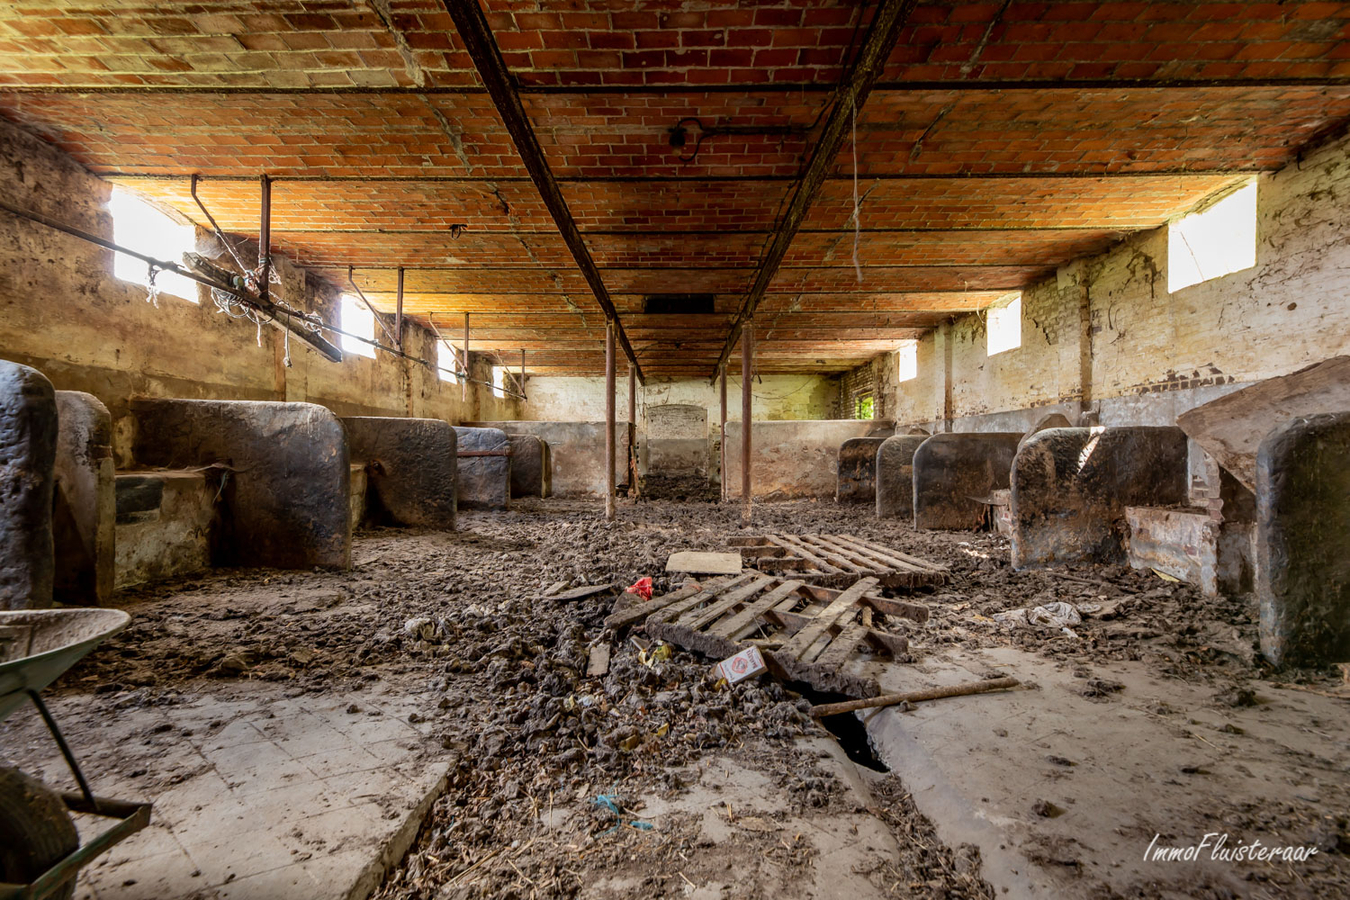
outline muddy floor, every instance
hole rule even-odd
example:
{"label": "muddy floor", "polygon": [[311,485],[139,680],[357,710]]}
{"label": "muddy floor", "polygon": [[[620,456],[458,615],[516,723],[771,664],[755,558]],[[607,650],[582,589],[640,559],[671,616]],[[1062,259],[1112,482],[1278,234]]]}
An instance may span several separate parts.
{"label": "muddy floor", "polygon": [[[592,584],[628,585],[650,576],[658,594],[673,586],[662,570],[668,553],[681,549],[724,550],[726,536],[775,529],[833,531],[877,540],[950,567],[950,585],[917,594],[935,613],[924,627],[893,618],[891,628],[907,633],[916,660],[952,647],[1016,646],[1074,666],[1086,695],[1109,695],[1121,686],[1094,674],[1094,667],[1115,660],[1143,661],[1163,676],[1208,684],[1236,705],[1248,702],[1251,681],[1269,675],[1255,652],[1256,620],[1249,601],[1207,601],[1191,588],[1146,573],[1099,567],[1024,573],[1011,571],[1006,540],[990,534],[919,534],[902,523],[877,520],[869,508],[809,502],[761,504],[753,529],[740,528],[738,507],[699,503],[625,502],[614,525],[602,522],[596,502],[522,501],[510,513],[463,513],[456,534],[385,529],[357,536],[351,572],[220,572],[121,596],[134,624],[62,679],[58,692],[107,695],[108,716],[129,705],[170,704],[219,683],[275,682],[289,694],[357,690],[373,681],[402,684],[427,700],[414,718],[436,724],[427,754],[454,753],[460,760],[411,852],[380,889],[382,897],[831,896],[816,886],[825,845],[810,835],[837,826],[881,829],[872,854],[849,864],[873,896],[993,897],[980,877],[978,849],[943,846],[894,776],[870,772],[850,785],[846,767],[822,759],[823,730],[804,714],[811,701],[768,680],[728,688],[709,677],[709,661],[686,652],[643,649],[640,632],[605,630],[614,592],[566,603],[544,597],[552,589]],[[695,809],[688,798],[704,798],[709,766],[732,766],[755,773],[757,803],[711,799]],[[1326,851],[1341,863],[1319,868],[1300,896],[1345,896],[1345,821],[1332,818]],[[1081,620],[1061,627],[1028,626],[1000,619],[999,613],[1059,602],[1073,604]],[[1341,675],[1333,670],[1279,673],[1306,690],[1337,694]],[[594,649],[612,650],[606,674],[586,675]],[[731,839],[709,841],[710,814],[730,828]]]}

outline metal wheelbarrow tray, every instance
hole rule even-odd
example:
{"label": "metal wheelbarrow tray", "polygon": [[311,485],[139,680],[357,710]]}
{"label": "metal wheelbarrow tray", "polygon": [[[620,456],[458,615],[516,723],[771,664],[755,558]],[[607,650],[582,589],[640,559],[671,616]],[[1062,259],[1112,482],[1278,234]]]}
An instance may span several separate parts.
{"label": "metal wheelbarrow tray", "polygon": [[42,900],[72,881],[80,868],[149,823],[152,804],[101,798],[93,794],[70,749],[38,692],[52,683],[103,640],[123,629],[131,619],[124,611],[97,608],[50,610],[0,611],[0,722],[28,699],[37,708],[79,785],[80,792],[59,795],[68,810],[116,819],[116,824],[62,858],[28,884],[0,883],[0,900]]}

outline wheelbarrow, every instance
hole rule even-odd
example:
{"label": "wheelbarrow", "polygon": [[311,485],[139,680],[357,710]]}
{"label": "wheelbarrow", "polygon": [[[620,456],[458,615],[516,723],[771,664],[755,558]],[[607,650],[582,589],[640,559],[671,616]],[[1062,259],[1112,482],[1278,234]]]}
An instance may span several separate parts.
{"label": "wheelbarrow", "polygon": [[[79,869],[149,823],[152,804],[96,797],[39,693],[105,639],[123,629],[131,618],[123,611],[93,608],[55,610],[0,611],[0,722],[27,700],[36,707],[71,770],[80,792],[57,794],[41,782],[14,769],[0,767],[0,900],[40,900],[71,897]],[[115,824],[81,846],[70,812],[84,813],[116,820]]]}

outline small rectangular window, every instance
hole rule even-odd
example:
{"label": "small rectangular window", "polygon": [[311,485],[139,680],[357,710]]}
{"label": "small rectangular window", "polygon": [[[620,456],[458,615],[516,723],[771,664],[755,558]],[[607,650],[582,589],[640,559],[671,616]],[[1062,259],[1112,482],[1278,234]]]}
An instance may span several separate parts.
{"label": "small rectangular window", "polygon": [[1257,181],[1252,182],[1199,212],[1188,215],[1168,225],[1168,291],[1173,292],[1198,283],[1254,267],[1256,262]]}
{"label": "small rectangular window", "polygon": [[1011,301],[1000,307],[989,309],[987,317],[987,356],[991,356],[1021,347],[1021,323],[1022,295],[1018,291]]}
{"label": "small rectangular window", "polygon": [[506,397],[505,389],[506,385],[506,368],[501,366],[492,366],[493,396],[501,400]]}
{"label": "small rectangular window", "polygon": [[901,343],[896,351],[897,373],[897,382],[905,382],[917,378],[918,373],[917,354],[918,341],[910,340]]}
{"label": "small rectangular window", "polygon": [[[113,222],[113,237],[114,243],[158,260],[182,264],[182,254],[195,251],[195,228],[190,225],[182,225],[163,212],[129,192],[115,187],[108,204]],[[155,277],[155,286],[160,292],[198,303],[197,284],[189,279],[171,272],[158,271]],[[114,255],[114,274],[118,279],[149,287],[149,264],[121,252]]]}
{"label": "small rectangular window", "polygon": [[375,337],[375,316],[357,297],[344,294],[341,298],[340,315],[340,328],[349,334],[341,335],[341,348],[346,352],[369,358],[375,358],[375,347],[357,338],[363,338],[373,341]]}
{"label": "small rectangular window", "polygon": [[857,396],[855,403],[855,419],[870,420],[874,418],[874,399],[872,393],[868,393]]}
{"label": "small rectangular window", "polygon": [[435,345],[437,357],[437,372],[440,380],[458,384],[459,378],[456,370],[457,362],[457,351],[444,341],[437,341]]}

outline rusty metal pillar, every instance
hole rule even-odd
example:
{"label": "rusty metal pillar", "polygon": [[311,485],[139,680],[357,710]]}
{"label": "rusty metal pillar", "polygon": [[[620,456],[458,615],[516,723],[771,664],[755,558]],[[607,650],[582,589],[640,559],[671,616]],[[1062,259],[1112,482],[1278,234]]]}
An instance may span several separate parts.
{"label": "rusty metal pillar", "polygon": [[742,354],[742,522],[746,525],[750,525],[752,514],[752,485],[751,462],[752,440],[751,435],[752,411],[753,329],[753,322],[748,320],[744,324],[741,336]]}
{"label": "rusty metal pillar", "polygon": [[462,382],[462,402],[467,403],[468,397],[468,386],[470,375],[469,351],[470,315],[467,311],[464,315],[464,334],[462,350],[462,365],[464,372],[464,378]]}
{"label": "rusty metal pillar", "polygon": [[265,174],[260,177],[260,225],[258,251],[259,287],[259,296],[264,303],[270,301],[271,258],[270,253],[271,209],[271,178]]}
{"label": "rusty metal pillar", "polygon": [[616,413],[615,382],[615,328],[613,320],[609,320],[606,327],[605,340],[606,427],[605,431],[606,439],[605,455],[606,475],[605,519],[612,522],[615,518],[615,495],[616,491],[615,468]]}
{"label": "rusty metal pillar", "polygon": [[628,450],[627,458],[628,480],[628,494],[631,498],[637,495],[637,459],[636,436],[636,369],[630,364],[628,368],[628,424],[629,429],[627,442]]}
{"label": "rusty metal pillar", "polygon": [[720,375],[720,410],[719,451],[720,455],[719,470],[720,496],[723,502],[728,498],[729,488],[727,481],[727,460],[726,437],[727,407],[727,366],[723,364]]}

